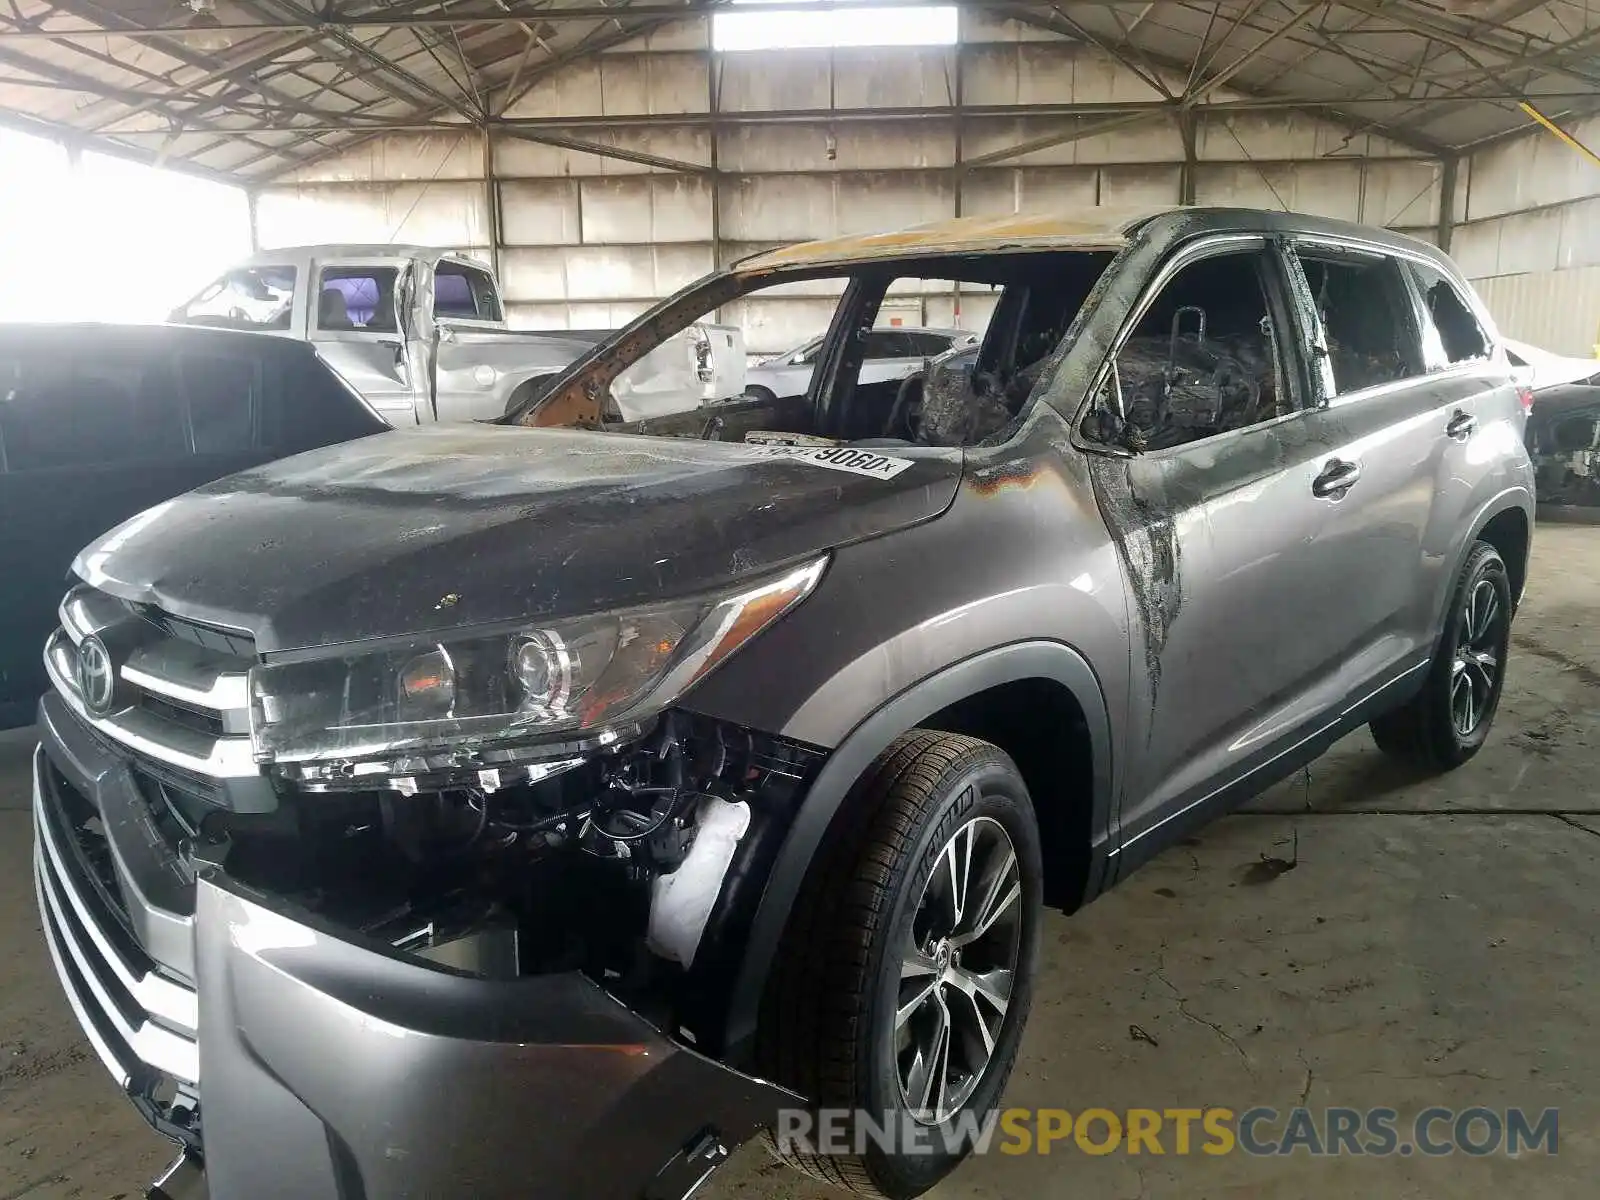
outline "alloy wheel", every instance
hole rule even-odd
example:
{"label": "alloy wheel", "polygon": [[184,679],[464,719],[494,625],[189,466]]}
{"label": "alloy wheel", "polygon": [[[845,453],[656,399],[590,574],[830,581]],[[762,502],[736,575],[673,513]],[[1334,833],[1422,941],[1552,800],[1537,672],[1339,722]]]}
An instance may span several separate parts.
{"label": "alloy wheel", "polygon": [[1020,956],[1023,911],[1021,871],[1013,842],[1003,825],[989,817],[977,817],[959,826],[943,847],[924,886],[901,957],[899,992],[894,1021],[894,1042],[902,1101],[915,1119],[924,1124],[939,1125],[960,1110],[976,1090],[993,1055],[1009,1008]]}
{"label": "alloy wheel", "polygon": [[1506,615],[1493,581],[1480,578],[1473,587],[1462,612],[1452,667],[1450,698],[1452,722],[1458,735],[1466,739],[1476,731],[1490,707],[1502,668],[1501,653]]}

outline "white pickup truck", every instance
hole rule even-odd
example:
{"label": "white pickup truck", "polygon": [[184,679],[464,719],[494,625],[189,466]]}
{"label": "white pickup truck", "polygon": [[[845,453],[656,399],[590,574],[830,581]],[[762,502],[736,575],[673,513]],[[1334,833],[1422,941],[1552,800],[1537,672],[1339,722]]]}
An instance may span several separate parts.
{"label": "white pickup truck", "polygon": [[[610,330],[513,331],[507,328],[498,283],[486,265],[455,252],[409,244],[297,246],[260,252],[227,271],[169,314],[170,322],[255,330],[308,341],[392,425],[494,419],[520,404],[535,388],[611,334]],[[736,327],[698,323],[664,343],[619,379],[611,390],[625,420],[638,420],[741,395],[746,378],[743,333]]]}

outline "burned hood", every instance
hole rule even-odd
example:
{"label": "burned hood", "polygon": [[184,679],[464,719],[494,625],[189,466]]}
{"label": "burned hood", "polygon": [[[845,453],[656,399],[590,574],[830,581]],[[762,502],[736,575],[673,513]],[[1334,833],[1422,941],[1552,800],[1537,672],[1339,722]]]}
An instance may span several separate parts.
{"label": "burned hood", "polygon": [[713,589],[766,573],[824,550],[886,533],[939,515],[953,500],[962,467],[958,450],[789,448],[506,426],[452,426],[400,431],[305,454],[229,477],[153,508],[104,535],[80,553],[74,567],[82,578],[106,591],[189,619],[249,631],[263,653],[529,618],[571,615]]}

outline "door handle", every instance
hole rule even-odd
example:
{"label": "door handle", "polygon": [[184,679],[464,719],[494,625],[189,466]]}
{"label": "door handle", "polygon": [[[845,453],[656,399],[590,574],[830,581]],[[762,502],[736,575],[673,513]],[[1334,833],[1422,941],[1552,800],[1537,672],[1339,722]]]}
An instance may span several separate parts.
{"label": "door handle", "polygon": [[1358,481],[1361,475],[1361,468],[1359,463],[1334,458],[1330,460],[1312,482],[1312,493],[1318,497],[1340,499],[1346,491]]}
{"label": "door handle", "polygon": [[1446,427],[1446,434],[1449,438],[1460,441],[1465,441],[1475,432],[1478,424],[1477,418],[1468,413],[1457,409],[1452,415]]}

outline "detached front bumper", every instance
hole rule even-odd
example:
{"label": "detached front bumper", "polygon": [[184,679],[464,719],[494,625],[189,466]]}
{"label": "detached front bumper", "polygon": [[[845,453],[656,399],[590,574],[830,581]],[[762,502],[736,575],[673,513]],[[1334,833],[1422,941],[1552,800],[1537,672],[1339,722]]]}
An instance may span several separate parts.
{"label": "detached front bumper", "polygon": [[[177,856],[150,841],[158,834],[127,762],[49,697],[40,707],[42,744],[35,757],[36,881],[47,938],[72,1009],[113,1075],[159,1130],[184,1142],[212,1195],[231,1200],[292,1196],[305,1200],[458,1196],[678,1200],[795,1097],[680,1046],[577,973],[494,981],[433,967],[375,945],[360,944],[213,871],[186,888]],[[106,841],[88,845],[78,817],[93,810]],[[157,908],[151,896],[192,895],[192,903]]]}

